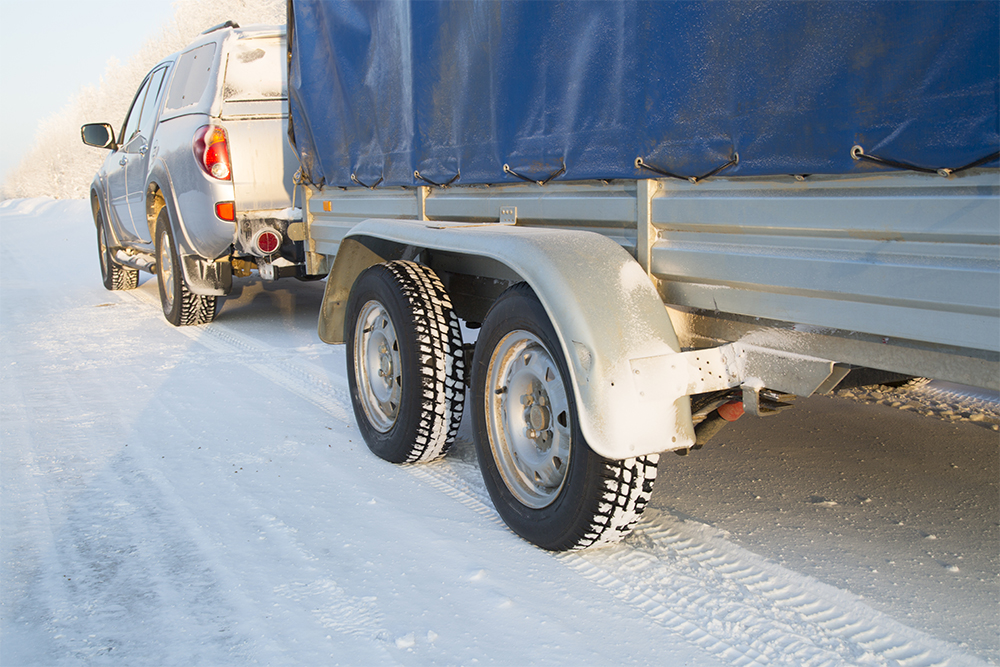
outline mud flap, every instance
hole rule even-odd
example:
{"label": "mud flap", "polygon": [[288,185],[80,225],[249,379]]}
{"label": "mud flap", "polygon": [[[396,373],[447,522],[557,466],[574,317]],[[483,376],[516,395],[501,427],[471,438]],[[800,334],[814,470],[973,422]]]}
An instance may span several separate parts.
{"label": "mud flap", "polygon": [[183,276],[189,290],[193,293],[205,296],[225,296],[231,292],[233,281],[232,266],[230,262],[222,260],[212,262],[193,255],[182,256],[182,263]]}

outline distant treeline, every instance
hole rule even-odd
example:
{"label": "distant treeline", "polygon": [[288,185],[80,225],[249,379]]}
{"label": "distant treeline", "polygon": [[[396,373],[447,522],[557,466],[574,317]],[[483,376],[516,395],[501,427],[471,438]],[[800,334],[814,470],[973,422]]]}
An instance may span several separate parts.
{"label": "distant treeline", "polygon": [[94,175],[107,155],[105,151],[85,146],[80,139],[80,126],[89,122],[109,122],[118,131],[136,90],[149,70],[162,58],[184,47],[205,29],[232,19],[241,25],[262,24],[284,24],[286,19],[286,0],[178,0],[174,5],[175,17],[156,34],[126,63],[110,60],[99,85],[85,87],[74,95],[60,112],[40,122],[33,147],[22,159],[18,166],[4,176],[0,199],[26,198],[47,196],[62,199],[86,198]]}

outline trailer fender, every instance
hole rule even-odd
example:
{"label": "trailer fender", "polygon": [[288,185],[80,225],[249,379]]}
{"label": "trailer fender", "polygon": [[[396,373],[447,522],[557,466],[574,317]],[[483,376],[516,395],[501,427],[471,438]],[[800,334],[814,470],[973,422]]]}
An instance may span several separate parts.
{"label": "trailer fender", "polygon": [[[692,446],[695,438],[691,420],[686,355],[681,354],[678,341],[665,308],[652,283],[635,259],[612,240],[593,232],[522,227],[504,224],[476,224],[370,219],[354,226],[341,242],[327,284],[319,324],[319,337],[327,343],[344,343],[344,310],[355,278],[368,266],[402,256],[388,256],[404,251],[411,253],[424,249],[495,261],[529,284],[545,308],[559,338],[570,373],[582,433],[593,450],[606,458],[621,459]],[[686,367],[679,373],[668,364],[642,362],[649,359],[675,358]],[[650,389],[667,380],[678,386],[661,391]],[[658,377],[637,377],[644,372]]]}

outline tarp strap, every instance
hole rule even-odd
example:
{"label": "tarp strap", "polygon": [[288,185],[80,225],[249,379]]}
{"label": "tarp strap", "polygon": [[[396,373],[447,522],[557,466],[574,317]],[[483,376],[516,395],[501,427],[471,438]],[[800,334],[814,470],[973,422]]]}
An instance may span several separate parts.
{"label": "tarp strap", "polygon": [[1000,151],[991,154],[961,167],[954,169],[943,168],[937,169],[923,167],[909,163],[865,154],[863,148],[859,145],[854,145],[851,150],[851,155],[854,160],[862,160],[891,167],[923,173],[936,174],[945,177],[1000,159]]}
{"label": "tarp strap", "polygon": [[442,188],[447,188],[453,184],[462,176],[460,171],[448,181],[444,183],[438,183],[421,175],[419,171],[415,169],[414,174],[414,178],[418,180],[423,181],[435,187]]}
{"label": "tarp strap", "polygon": [[527,177],[511,169],[508,164],[503,164],[503,169],[504,173],[514,176],[517,178],[527,182],[535,183],[541,186],[544,186],[555,178],[565,173],[566,171],[566,167],[565,160],[562,160],[562,165],[560,169],[543,180],[539,180]]}
{"label": "tarp strap", "polygon": [[371,190],[374,190],[377,186],[383,182],[384,178],[382,175],[373,185],[368,185],[364,183],[357,178],[355,173],[352,172],[351,176],[351,180],[355,183]]}
{"label": "tarp strap", "polygon": [[688,181],[694,184],[712,177],[724,170],[739,163],[739,157],[738,153],[734,153],[730,160],[707,173],[698,177],[689,177],[676,174],[647,163],[640,157],[636,158],[634,164],[637,169],[645,169],[666,177]]}

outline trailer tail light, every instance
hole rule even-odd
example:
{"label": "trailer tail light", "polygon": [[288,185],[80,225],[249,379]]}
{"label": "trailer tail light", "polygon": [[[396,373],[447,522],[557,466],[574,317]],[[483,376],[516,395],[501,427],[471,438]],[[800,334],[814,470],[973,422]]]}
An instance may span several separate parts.
{"label": "trailer tail light", "polygon": [[224,201],[222,202],[217,202],[215,206],[216,216],[223,220],[230,221],[235,221],[235,203],[231,201]]}
{"label": "trailer tail light", "polygon": [[273,231],[269,230],[263,230],[254,238],[254,246],[261,254],[266,255],[272,254],[278,250],[281,243],[281,239],[279,235]]}
{"label": "trailer tail light", "polygon": [[231,163],[228,148],[228,141],[226,131],[220,126],[208,125],[200,128],[196,131],[193,144],[195,159],[207,174],[219,180],[231,180]]}
{"label": "trailer tail light", "polygon": [[731,401],[719,407],[718,410],[719,415],[727,422],[733,422],[740,418],[744,413],[744,407],[741,400],[734,400],[736,401]]}

